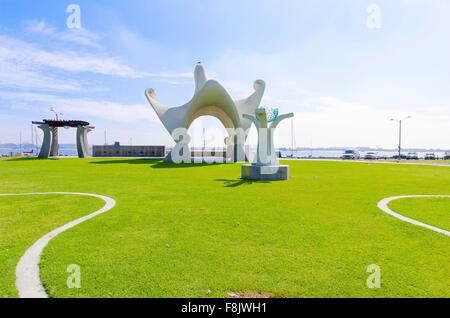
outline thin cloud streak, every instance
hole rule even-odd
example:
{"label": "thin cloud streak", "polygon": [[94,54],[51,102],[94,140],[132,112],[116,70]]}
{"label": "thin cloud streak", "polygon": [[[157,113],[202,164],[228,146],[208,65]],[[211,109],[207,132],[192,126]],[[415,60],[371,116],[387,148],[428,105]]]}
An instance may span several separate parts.
{"label": "thin cloud streak", "polygon": [[6,35],[0,35],[0,60],[6,61],[27,66],[32,69],[41,69],[47,67],[63,71],[79,73],[90,73],[123,77],[139,78],[144,76],[144,74],[123,63],[117,58],[95,54],[80,53],[72,50],[57,50],[51,51],[42,49],[38,46]]}
{"label": "thin cloud streak", "polygon": [[19,103],[23,107],[24,103],[31,109],[38,111],[42,109],[47,111],[48,105],[58,105],[58,110],[68,116],[96,117],[100,119],[129,124],[141,121],[154,122],[158,122],[157,117],[149,106],[142,104],[123,104],[111,101],[99,100],[84,98],[65,98],[49,94],[12,92],[6,91],[0,91],[0,102]]}
{"label": "thin cloud streak", "polygon": [[99,48],[103,47],[98,43],[102,39],[98,34],[88,30],[84,28],[77,29],[77,28],[72,29],[68,29],[65,31],[58,31],[56,27],[46,22],[46,20],[40,19],[36,20],[28,21],[25,28],[25,30],[31,33],[49,37],[54,40],[62,41],[99,49]]}

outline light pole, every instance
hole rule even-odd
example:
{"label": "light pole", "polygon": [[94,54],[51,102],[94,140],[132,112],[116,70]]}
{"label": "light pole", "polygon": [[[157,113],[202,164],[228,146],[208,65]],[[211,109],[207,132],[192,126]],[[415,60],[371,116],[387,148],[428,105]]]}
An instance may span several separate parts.
{"label": "light pole", "polygon": [[56,120],[59,120],[59,116],[61,116],[64,114],[60,113],[59,113],[56,111],[55,110],[52,106],[50,109],[51,113],[52,112],[55,114]]}
{"label": "light pole", "polygon": [[408,119],[412,118],[412,116],[407,116],[407,117],[400,119],[391,118],[391,121],[397,121],[399,124],[399,138],[398,153],[398,157],[400,161],[401,159],[401,152],[402,134],[402,122],[403,122]]}

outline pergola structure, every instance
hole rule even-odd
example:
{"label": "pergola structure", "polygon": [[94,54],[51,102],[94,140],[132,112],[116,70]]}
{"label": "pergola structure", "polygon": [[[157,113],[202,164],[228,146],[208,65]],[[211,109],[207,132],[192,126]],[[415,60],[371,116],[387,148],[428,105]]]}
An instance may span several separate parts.
{"label": "pergola structure", "polygon": [[76,136],[76,140],[78,155],[79,158],[84,158],[89,156],[87,135],[93,128],[88,122],[79,120],[44,120],[40,122],[34,120],[32,123],[37,125],[44,132],[44,136],[41,148],[38,157],[41,158],[47,158],[59,155],[58,130],[59,127],[68,128],[77,128]]}

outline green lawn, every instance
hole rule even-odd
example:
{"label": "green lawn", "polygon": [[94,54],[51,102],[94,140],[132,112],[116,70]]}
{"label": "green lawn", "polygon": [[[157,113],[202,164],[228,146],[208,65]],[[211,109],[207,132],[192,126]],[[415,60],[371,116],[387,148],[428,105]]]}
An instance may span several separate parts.
{"label": "green lawn", "polygon": [[[240,164],[218,165],[172,165],[153,160],[85,159],[39,160],[0,160],[0,193],[13,193],[55,191],[89,192],[110,196],[118,202],[115,208],[58,236],[45,249],[41,265],[41,276],[50,297],[226,297],[228,292],[252,293],[260,292],[282,297],[450,297],[450,237],[403,222],[384,213],[377,208],[378,201],[385,197],[413,194],[450,194],[450,167],[342,162],[290,161],[292,180],[285,182],[246,182],[239,180]],[[41,234],[80,215],[89,214],[103,204],[100,200],[62,196],[44,197],[0,198],[0,218],[12,219],[7,226],[0,224],[1,268],[9,276],[0,285],[4,296],[14,296],[14,267],[23,252]],[[382,269],[382,289],[366,288],[366,267],[377,263]],[[449,201],[431,201],[423,203],[443,227],[446,221],[443,211],[450,211]],[[81,266],[82,281],[80,289],[67,289],[68,264],[77,264]],[[417,219],[426,222],[430,216],[417,214]],[[4,258],[3,247],[13,246]],[[31,215],[22,220],[24,210]],[[396,208],[397,201],[390,206]]]}
{"label": "green lawn", "polygon": [[407,198],[393,201],[389,203],[389,207],[396,212],[403,215],[446,230],[450,231],[450,198]]}
{"label": "green lawn", "polygon": [[387,159],[385,160],[380,160],[377,162],[392,162],[406,164],[418,164],[437,165],[450,165],[450,160],[441,160],[443,159],[437,160],[425,160],[421,159],[419,160],[407,160],[403,159],[400,161],[397,159]]}
{"label": "green lawn", "polygon": [[[2,273],[0,281],[0,297],[17,297],[17,292],[15,288],[15,268],[21,256],[28,247],[32,245],[35,241],[58,226],[90,213],[98,209],[104,205],[103,201],[93,198],[69,195],[42,195],[38,196],[28,196],[0,197],[0,272]],[[4,188],[2,193],[7,193]]]}

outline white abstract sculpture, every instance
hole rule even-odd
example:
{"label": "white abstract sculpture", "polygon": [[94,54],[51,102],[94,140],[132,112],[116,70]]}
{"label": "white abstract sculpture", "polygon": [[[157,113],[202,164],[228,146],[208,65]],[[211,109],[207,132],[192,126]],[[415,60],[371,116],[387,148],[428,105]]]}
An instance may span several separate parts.
{"label": "white abstract sculpture", "polygon": [[[237,161],[238,157],[237,152],[243,153],[243,146],[248,135],[252,122],[251,120],[243,117],[244,113],[253,113],[259,106],[265,90],[265,83],[262,79],[254,82],[254,88],[255,92],[247,98],[240,100],[233,100],[221,84],[214,80],[207,80],[205,71],[202,65],[198,64],[195,68],[194,74],[195,90],[193,98],[187,103],[178,107],[171,107],[164,105],[157,100],[154,89],[147,89],[145,93],[146,97],[167,130],[171,135],[177,145],[183,142],[182,138],[176,133],[177,129],[183,129],[187,130],[195,119],[201,116],[213,116],[220,120],[229,133],[226,143],[228,146],[233,148],[233,161]],[[238,132],[242,132],[244,138],[238,138]],[[172,161],[172,154],[166,158],[166,161]],[[177,146],[173,150],[178,149]]]}

